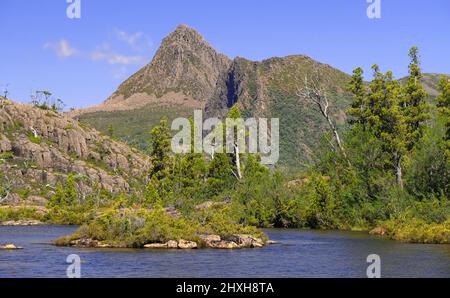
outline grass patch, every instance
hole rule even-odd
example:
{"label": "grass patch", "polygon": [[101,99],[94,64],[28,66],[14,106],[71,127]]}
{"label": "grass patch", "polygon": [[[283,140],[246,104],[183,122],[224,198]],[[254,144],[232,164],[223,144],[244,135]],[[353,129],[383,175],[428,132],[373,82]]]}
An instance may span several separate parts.
{"label": "grass patch", "polygon": [[30,141],[31,142],[35,144],[36,144],[40,145],[42,142],[42,137],[40,136],[34,136],[34,134],[30,132],[30,133],[27,134],[27,136]]}
{"label": "grass patch", "polygon": [[8,151],[6,152],[0,153],[0,160],[6,160],[11,159],[15,156],[14,155],[12,151]]}

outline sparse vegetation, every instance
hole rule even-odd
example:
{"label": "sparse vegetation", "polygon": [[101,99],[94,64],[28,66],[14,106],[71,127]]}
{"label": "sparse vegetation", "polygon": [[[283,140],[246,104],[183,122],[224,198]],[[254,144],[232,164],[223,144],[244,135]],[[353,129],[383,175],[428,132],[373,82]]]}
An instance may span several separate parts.
{"label": "sparse vegetation", "polygon": [[27,135],[28,138],[32,143],[40,145],[42,142],[42,137],[38,135],[36,135],[31,132],[30,131]]}
{"label": "sparse vegetation", "polygon": [[59,98],[55,99],[50,91],[46,90],[41,90],[43,91],[37,91],[29,97],[31,97],[31,104],[35,107],[45,110],[49,110],[55,112],[62,112],[65,106],[64,102],[60,99]]}

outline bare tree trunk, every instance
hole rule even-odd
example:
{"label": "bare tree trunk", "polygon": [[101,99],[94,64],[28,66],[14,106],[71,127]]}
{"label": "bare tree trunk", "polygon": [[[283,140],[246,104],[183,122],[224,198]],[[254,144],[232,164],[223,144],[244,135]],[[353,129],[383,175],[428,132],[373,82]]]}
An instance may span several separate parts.
{"label": "bare tree trunk", "polygon": [[38,137],[38,133],[36,129],[32,127],[30,127],[31,130],[35,139],[36,138]]}
{"label": "bare tree trunk", "polygon": [[396,166],[395,165],[396,173],[397,183],[401,190],[402,189],[405,187],[403,185],[402,174],[401,157],[397,157]]}
{"label": "bare tree trunk", "polygon": [[[341,152],[345,159],[347,159],[347,156],[344,148],[339,134],[337,128],[329,115],[327,110],[323,111],[321,110],[324,117],[326,118],[330,128],[335,136],[336,142]],[[328,106],[328,101],[327,104]]]}
{"label": "bare tree trunk", "polygon": [[0,199],[0,203],[2,203],[7,200],[9,196],[9,192],[7,192],[5,197],[1,198]]}
{"label": "bare tree trunk", "polygon": [[240,161],[239,148],[238,144],[235,144],[234,147],[236,170],[237,168],[237,177],[239,180],[242,179],[241,168]]}

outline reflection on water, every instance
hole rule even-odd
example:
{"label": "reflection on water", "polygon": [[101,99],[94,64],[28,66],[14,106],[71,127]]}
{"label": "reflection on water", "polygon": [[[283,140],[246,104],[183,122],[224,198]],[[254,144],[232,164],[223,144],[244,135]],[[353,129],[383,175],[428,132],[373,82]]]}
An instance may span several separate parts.
{"label": "reflection on water", "polygon": [[269,237],[281,243],[260,249],[252,249],[228,251],[211,249],[182,251],[110,250],[66,248],[56,247],[49,244],[51,240],[71,233],[77,228],[62,226],[46,226],[42,227],[0,227],[0,244],[13,243],[26,249],[18,251],[0,251],[0,277],[65,277],[67,265],[66,257],[71,254],[78,254],[82,259],[81,269],[83,277],[365,277],[367,266],[366,259],[369,254],[378,254],[381,258],[382,277],[450,277],[450,245],[431,245],[407,244],[378,238],[363,233],[328,231],[282,230],[266,230]]}

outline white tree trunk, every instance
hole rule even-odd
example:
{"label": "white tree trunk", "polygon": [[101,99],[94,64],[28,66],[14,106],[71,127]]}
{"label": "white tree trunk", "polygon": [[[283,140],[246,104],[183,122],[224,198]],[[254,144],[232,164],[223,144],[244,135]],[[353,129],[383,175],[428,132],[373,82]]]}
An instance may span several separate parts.
{"label": "white tree trunk", "polygon": [[326,118],[329,125],[331,129],[332,130],[336,140],[336,142],[343,156],[347,159],[347,156],[344,148],[340,137],[338,131],[336,127],[332,121],[328,113],[323,113],[324,117]]}
{"label": "white tree trunk", "polygon": [[5,197],[1,198],[0,199],[0,203],[1,203],[7,200],[9,196],[9,192],[7,192]]}
{"label": "white tree trunk", "polygon": [[36,129],[32,127],[29,128],[31,129],[35,139],[36,138],[38,137],[38,133]]}
{"label": "white tree trunk", "polygon": [[235,161],[237,172],[237,177],[239,180],[242,179],[241,169],[240,160],[239,148],[238,144],[236,144],[234,145],[235,157]]}
{"label": "white tree trunk", "polygon": [[401,158],[399,157],[397,157],[396,168],[396,173],[397,183],[401,190],[402,189],[404,188],[403,183],[402,177],[402,173]]}

